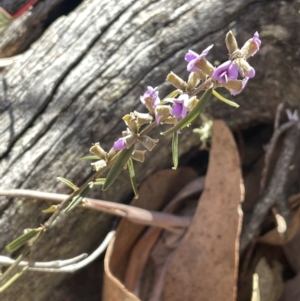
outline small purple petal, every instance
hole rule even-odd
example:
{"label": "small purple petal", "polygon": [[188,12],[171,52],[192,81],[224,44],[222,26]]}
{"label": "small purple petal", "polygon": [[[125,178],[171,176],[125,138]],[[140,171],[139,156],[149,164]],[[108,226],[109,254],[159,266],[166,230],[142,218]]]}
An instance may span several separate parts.
{"label": "small purple petal", "polygon": [[253,78],[255,75],[255,70],[252,66],[246,74],[245,73],[246,77]]}
{"label": "small purple petal", "polygon": [[173,115],[177,118],[184,118],[187,114],[187,107],[189,99],[189,97],[187,94],[183,94],[179,96],[178,99],[170,99],[169,101],[173,103],[172,115]]}
{"label": "small purple petal", "polygon": [[127,147],[125,142],[123,138],[119,138],[118,140],[114,142],[114,147],[113,145],[114,150],[118,151],[121,150],[126,149]]}
{"label": "small purple petal", "polygon": [[187,107],[185,106],[184,105],[182,109],[181,116],[182,118],[186,117],[187,113]]}
{"label": "small purple petal", "polygon": [[210,50],[211,49],[212,49],[214,45],[213,44],[209,46],[204,50],[202,51],[202,55],[205,55],[206,56]]}
{"label": "small purple petal", "polygon": [[258,32],[255,32],[254,37],[253,35],[252,41],[256,44],[257,48],[257,50],[252,53],[252,56],[254,56],[257,52],[259,49],[261,45],[261,39],[260,41]]}
{"label": "small purple petal", "polygon": [[238,69],[237,65],[233,62],[229,60],[230,61],[227,61],[222,64],[215,69],[212,75],[212,78],[217,80],[220,84],[226,84],[228,81],[228,79],[232,80],[236,80],[238,76]]}
{"label": "small purple petal", "polygon": [[261,43],[261,39],[260,41],[258,32],[255,32],[254,37],[253,35],[253,40],[260,48]]}
{"label": "small purple petal", "polygon": [[233,61],[232,64],[229,66],[228,71],[228,78],[232,80],[236,80],[238,76],[238,67]]}
{"label": "small purple petal", "polygon": [[189,62],[197,58],[199,55],[195,52],[191,50],[189,50],[187,54],[185,55],[185,59],[188,63]]}
{"label": "small purple petal", "polygon": [[177,118],[183,117],[182,116],[183,108],[183,104],[181,103],[174,103],[174,105],[172,111],[172,115],[173,115]]}

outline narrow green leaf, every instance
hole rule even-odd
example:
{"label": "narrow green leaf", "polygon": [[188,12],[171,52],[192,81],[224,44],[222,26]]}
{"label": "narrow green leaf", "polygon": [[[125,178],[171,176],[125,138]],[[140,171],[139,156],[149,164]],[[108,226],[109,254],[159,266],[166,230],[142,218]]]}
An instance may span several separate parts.
{"label": "narrow green leaf", "polygon": [[51,205],[51,206],[43,210],[42,209],[42,213],[52,213],[56,211],[57,207],[57,205]]}
{"label": "narrow green leaf", "polygon": [[231,101],[224,97],[214,90],[213,89],[212,93],[214,96],[223,102],[227,104],[236,108],[240,107],[239,106],[238,104],[232,101]]}
{"label": "narrow green leaf", "polygon": [[176,170],[178,166],[178,132],[174,132],[173,134],[172,143],[172,149],[173,165],[174,165],[173,169]]}
{"label": "narrow green leaf", "polygon": [[76,196],[75,196],[67,207],[67,208],[63,210],[66,212],[68,212],[72,210],[80,204],[84,199],[88,193],[93,187],[94,182],[89,182],[87,186]]}
{"label": "narrow green leaf", "polygon": [[62,177],[57,177],[57,179],[74,190],[74,191],[78,190],[78,187],[73,183],[67,179],[66,179]]}
{"label": "narrow green leaf", "polygon": [[24,267],[17,273],[7,281],[6,281],[4,285],[0,287],[0,293],[4,292],[7,288],[17,280],[29,267],[30,266],[26,266]]}
{"label": "narrow green leaf", "polygon": [[135,199],[137,199],[139,195],[136,181],[136,178],[133,162],[131,158],[128,161],[128,169],[131,183],[133,191],[135,195]]}
{"label": "narrow green leaf", "polygon": [[106,178],[98,178],[94,181],[94,185],[104,185],[104,184],[106,180]]}
{"label": "narrow green leaf", "polygon": [[76,196],[75,196],[67,207],[67,208],[63,211],[68,212],[72,210],[76,207],[83,201],[84,197],[82,195],[78,195]]}
{"label": "narrow green leaf", "polygon": [[212,94],[212,90],[211,88],[207,90],[206,91],[199,100],[196,106],[191,110],[187,116],[180,121],[173,127],[166,131],[161,133],[163,135],[168,135],[172,134],[177,131],[182,129],[188,125],[198,117],[200,113],[201,113],[208,102]]}
{"label": "narrow green leaf", "polygon": [[24,245],[30,240],[34,238],[38,235],[43,231],[43,228],[41,227],[34,229],[28,229],[28,231],[14,240],[5,247],[8,252],[13,252],[15,251]]}
{"label": "narrow green leaf", "polygon": [[78,159],[83,161],[86,160],[97,160],[101,159],[97,156],[93,155],[86,155],[88,156],[84,156]]}
{"label": "narrow green leaf", "polygon": [[110,170],[106,178],[106,180],[103,186],[102,190],[104,191],[108,189],[113,183],[119,175],[124,167],[127,163],[134,149],[134,144],[131,148],[122,150],[118,156],[117,160],[116,161]]}

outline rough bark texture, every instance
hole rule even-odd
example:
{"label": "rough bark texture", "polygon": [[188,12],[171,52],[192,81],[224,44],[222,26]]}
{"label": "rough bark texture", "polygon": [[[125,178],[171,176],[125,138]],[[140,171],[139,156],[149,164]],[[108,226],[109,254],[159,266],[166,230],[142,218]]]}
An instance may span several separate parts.
{"label": "rough bark texture", "polygon": [[[78,158],[87,153],[92,143],[99,141],[107,150],[125,127],[120,118],[129,111],[143,109],[138,99],[147,85],[158,86],[163,96],[170,91],[170,85],[163,83],[168,72],[172,71],[187,78],[186,65],[183,58],[188,48],[200,52],[208,45],[215,43],[208,59],[227,60],[227,53],[224,41],[226,32],[232,29],[241,45],[258,30],[262,40],[262,50],[250,62],[256,69],[257,73],[244,92],[234,99],[242,105],[238,111],[214,100],[208,110],[215,117],[225,119],[235,128],[247,127],[252,123],[272,121],[277,103],[283,101],[293,106],[298,106],[300,68],[299,1],[268,1],[178,0],[174,1],[164,0],[153,1],[147,0],[86,0],[71,13],[56,20],[32,46],[22,56],[20,60],[4,72],[0,87],[1,102],[0,113],[0,188],[26,188],[51,192],[65,192],[65,188],[54,180],[56,176],[67,177],[80,185],[92,171],[87,162],[79,162]],[[78,209],[61,218],[34,250],[32,258],[42,260],[65,258],[89,251],[101,241],[111,224],[111,219],[106,215]],[[39,211],[48,205],[32,201],[9,200],[0,198],[0,252],[5,255],[4,245],[21,233],[24,228],[36,227],[47,219]],[[60,300],[54,297],[54,289],[66,275],[27,273],[0,298],[5,301]],[[170,137],[161,137],[161,142],[144,164],[136,167],[140,181],[154,171],[170,164]],[[119,202],[130,194],[130,185],[125,177],[121,179],[106,193],[97,190],[92,196]],[[198,137],[186,133],[180,136],[181,152],[186,152],[198,143]],[[2,55],[15,53],[23,49],[19,43],[10,43],[10,49],[0,45]],[[39,4],[53,4],[61,2],[48,0]],[[29,16],[28,22],[34,24],[34,18]],[[23,34],[28,36],[30,29],[25,29]],[[39,6],[33,9],[33,15]]]}

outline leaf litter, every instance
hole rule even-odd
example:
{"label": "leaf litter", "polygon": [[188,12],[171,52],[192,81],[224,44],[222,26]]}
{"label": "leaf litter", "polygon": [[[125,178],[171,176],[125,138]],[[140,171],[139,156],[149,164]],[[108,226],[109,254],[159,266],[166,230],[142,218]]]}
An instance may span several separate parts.
{"label": "leaf litter", "polygon": [[[285,151],[292,127],[286,132],[276,133],[279,137],[268,155],[268,165],[266,169],[264,145],[271,140],[272,131],[266,126],[268,134],[261,132],[259,141],[262,149],[247,145],[252,142],[244,131],[241,136],[244,141],[237,139],[238,147],[231,132],[222,121],[215,120],[213,126],[213,134],[209,156],[209,163],[206,176],[199,177],[193,169],[185,167],[174,170],[163,170],[149,177],[141,187],[139,199],[134,199],[131,205],[150,210],[165,212],[180,216],[190,222],[188,227],[171,227],[166,230],[156,227],[149,227],[124,219],[119,224],[115,239],[111,242],[105,258],[105,274],[103,288],[103,300],[171,301],[208,300],[295,301],[300,300],[299,280],[300,260],[298,255],[300,251],[300,215],[299,178],[300,154],[289,151],[289,170],[284,174],[286,178],[277,185],[285,193],[279,197],[275,194],[274,200],[268,208],[250,242],[242,252],[239,248],[239,244],[256,208],[276,177],[276,165],[282,156],[287,156]],[[242,212],[241,207],[244,198],[243,177],[245,181],[245,203],[243,207],[245,218],[241,235]],[[282,200],[286,203],[287,213],[283,211]],[[242,163],[239,159],[243,152]],[[264,181],[265,188],[261,186]]]}

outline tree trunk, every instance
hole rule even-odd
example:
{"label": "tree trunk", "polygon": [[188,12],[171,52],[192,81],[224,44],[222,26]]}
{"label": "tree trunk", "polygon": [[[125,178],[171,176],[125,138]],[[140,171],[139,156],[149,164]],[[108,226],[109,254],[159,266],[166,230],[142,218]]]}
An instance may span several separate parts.
{"label": "tree trunk", "polygon": [[[224,40],[227,30],[233,30],[240,46],[258,30],[263,44],[261,50],[250,62],[256,70],[256,77],[249,82],[245,91],[234,99],[240,104],[240,109],[235,109],[213,99],[207,112],[216,118],[223,118],[234,128],[247,128],[253,123],[272,122],[278,102],[285,102],[292,106],[298,106],[300,61],[299,8],[297,1],[268,1],[178,0],[174,1],[126,0],[85,0],[69,15],[58,18],[22,56],[15,64],[3,71],[3,79],[0,83],[1,102],[0,115],[0,163],[0,189],[23,188],[50,192],[67,193],[66,188],[55,180],[57,176],[65,177],[80,185],[91,173],[91,166],[86,162],[82,162],[77,159],[86,154],[92,143],[100,141],[103,148],[109,149],[125,127],[120,117],[131,111],[144,109],[138,98],[149,85],[159,87],[160,95],[165,96],[171,89],[169,84],[164,83],[167,72],[172,71],[186,79],[187,75],[184,55],[189,48],[199,53],[210,44],[215,44],[208,57],[213,62],[227,60],[227,53]],[[61,217],[34,249],[31,259],[41,261],[68,258],[91,250],[99,244],[111,226],[112,217],[82,209],[78,209]],[[6,254],[5,245],[22,233],[23,229],[37,227],[48,218],[40,212],[49,205],[36,201],[0,198],[0,244],[1,254]],[[0,297],[4,301],[25,301],[54,300],[54,288],[64,279],[65,275],[27,272]],[[153,172],[171,164],[170,137],[160,137],[160,143],[147,158],[145,163],[136,166],[139,183]],[[20,39],[22,44],[4,34],[5,44],[0,45],[3,55],[17,53],[28,47],[28,38],[36,17],[36,12],[48,4],[48,9],[55,9],[57,1],[48,0],[37,4],[27,18]],[[121,178],[104,194],[100,189],[93,192],[92,197],[119,202],[130,195],[131,189],[125,171]],[[189,130],[180,136],[180,149],[181,155],[198,144],[199,138]],[[41,31],[37,30],[33,35],[37,37]]]}

